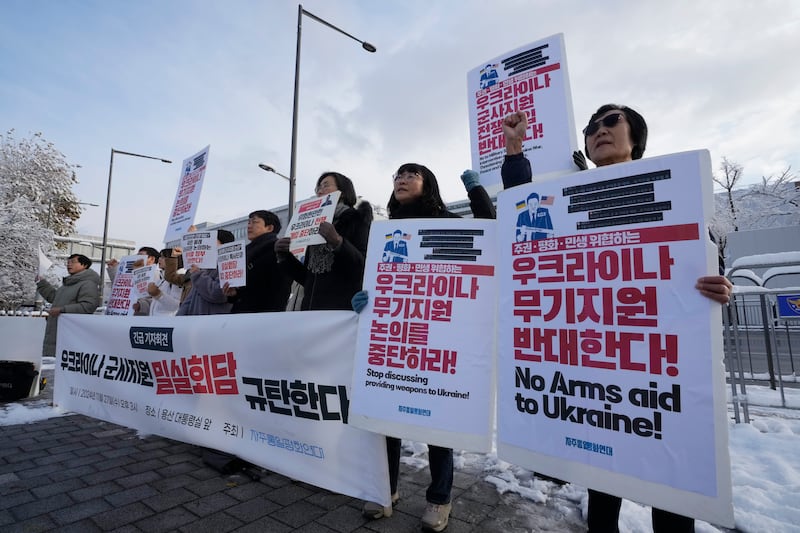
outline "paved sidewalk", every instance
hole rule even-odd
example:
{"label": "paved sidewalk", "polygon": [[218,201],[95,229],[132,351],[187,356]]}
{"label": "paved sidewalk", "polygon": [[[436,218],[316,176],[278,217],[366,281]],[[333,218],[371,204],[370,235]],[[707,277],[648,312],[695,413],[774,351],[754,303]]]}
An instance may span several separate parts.
{"label": "paved sidewalk", "polygon": [[[265,471],[257,482],[241,474],[225,476],[202,463],[200,448],[157,436],[138,437],[136,431],[78,414],[22,425],[0,426],[0,530],[4,532],[75,531],[159,532],[163,531],[208,532],[412,532],[420,530],[419,521],[425,506],[425,490],[429,481],[428,469],[401,464],[400,501],[391,518],[373,521],[362,518],[360,501]],[[472,532],[585,531],[585,524],[575,503],[566,501],[555,484],[546,504],[537,504],[516,494],[499,494],[496,487],[484,480],[483,465],[458,467],[458,457],[453,492],[453,507],[447,532]],[[52,379],[41,397],[25,401],[45,401],[52,396]]]}

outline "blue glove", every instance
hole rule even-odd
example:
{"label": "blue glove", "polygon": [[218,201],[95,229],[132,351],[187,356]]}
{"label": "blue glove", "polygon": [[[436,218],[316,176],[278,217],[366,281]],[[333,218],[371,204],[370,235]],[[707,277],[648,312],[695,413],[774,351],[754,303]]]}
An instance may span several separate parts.
{"label": "blue glove", "polygon": [[469,169],[462,172],[461,179],[468,193],[474,188],[480,185],[479,173],[473,170]]}
{"label": "blue glove", "polygon": [[368,291],[364,290],[361,290],[354,295],[351,300],[351,304],[353,309],[356,313],[361,313],[368,303],[369,302]]}

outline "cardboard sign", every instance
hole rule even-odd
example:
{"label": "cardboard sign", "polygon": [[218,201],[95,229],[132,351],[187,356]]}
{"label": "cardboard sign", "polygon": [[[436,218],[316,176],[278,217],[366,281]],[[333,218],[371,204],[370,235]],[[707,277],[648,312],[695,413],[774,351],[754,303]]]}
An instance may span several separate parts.
{"label": "cardboard sign", "polygon": [[717,271],[716,251],[708,237],[706,223],[713,213],[710,157],[705,150],[611,165],[540,183],[522,185],[502,192],[498,199],[498,240],[501,256],[498,351],[498,457],[533,470],[670,511],[730,526],[733,522],[720,306],[694,289],[697,278]]}
{"label": "cardboard sign", "polygon": [[218,261],[218,270],[220,287],[227,283],[232,287],[241,287],[246,285],[246,240],[238,240],[220,246],[217,251]]}
{"label": "cardboard sign", "polygon": [[201,191],[208,160],[210,145],[183,161],[181,175],[172,209],[170,214],[164,239],[165,243],[179,238],[188,231],[194,220]]}
{"label": "cardboard sign", "polygon": [[296,257],[304,256],[305,248],[309,245],[326,243],[325,239],[319,235],[319,227],[322,222],[332,222],[338,200],[341,194],[339,190],[324,196],[311,198],[298,203],[297,208],[289,224],[286,234],[291,240],[291,248]]}
{"label": "cardboard sign", "polygon": [[183,252],[184,263],[189,269],[193,264],[202,269],[217,268],[217,230],[212,231],[198,231],[185,234],[181,237],[181,244]]}
{"label": "cardboard sign", "polygon": [[505,141],[502,125],[503,119],[513,112],[521,111],[526,113],[528,120],[527,136],[523,144],[523,152],[530,161],[539,180],[549,173],[563,174],[576,170],[571,155],[577,148],[577,143],[563,34],[557,34],[514,50],[484,62],[467,74],[467,85],[472,155],[472,168],[481,174],[481,182],[491,193],[501,189],[500,171],[505,155]]}

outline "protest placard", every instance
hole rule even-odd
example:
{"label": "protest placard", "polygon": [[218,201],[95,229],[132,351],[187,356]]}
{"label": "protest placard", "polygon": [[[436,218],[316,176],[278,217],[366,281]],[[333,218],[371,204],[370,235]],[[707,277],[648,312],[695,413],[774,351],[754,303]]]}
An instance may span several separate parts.
{"label": "protest placard", "polygon": [[371,230],[363,285],[370,295],[370,302],[360,314],[357,357],[354,367],[351,424],[373,431],[447,447],[485,451],[490,450],[493,404],[495,305],[495,266],[494,221],[459,219],[405,219],[373,222]]}
{"label": "protest placard", "polygon": [[221,287],[226,283],[231,287],[242,287],[246,285],[246,241],[242,240],[238,240],[220,246],[217,251],[218,263],[219,282]]}
{"label": "protest placard", "polygon": [[524,111],[528,119],[528,135],[523,144],[523,152],[530,161],[539,179],[550,173],[567,173],[575,170],[572,154],[577,148],[577,143],[563,34],[557,34],[518,48],[482,63],[467,74],[467,84],[472,162],[472,168],[481,173],[481,183],[492,193],[501,187],[500,171],[505,155],[505,144],[502,121],[511,112]]}
{"label": "protest placard", "polygon": [[210,147],[210,145],[183,161],[181,175],[165,233],[164,242],[169,242],[179,238],[188,231],[193,223],[202,188]]}
{"label": "protest placard", "polygon": [[144,266],[146,256],[138,255],[124,256],[119,261],[112,285],[111,294],[108,300],[105,311],[105,315],[133,315],[133,305],[137,299],[133,281],[133,271],[137,268]]}
{"label": "protest placard", "polygon": [[202,269],[217,268],[217,230],[210,231],[198,231],[185,234],[181,238],[181,244],[183,252],[184,264],[189,269],[193,264]]}
{"label": "protest placard", "polygon": [[308,245],[326,243],[325,239],[319,234],[319,227],[322,222],[332,222],[335,211],[341,192],[337,191],[318,197],[313,197],[298,203],[285,235],[291,238],[291,250],[299,260]]}
{"label": "protest placard", "polygon": [[716,252],[708,237],[706,222],[713,212],[710,158],[704,150],[607,166],[550,181],[523,185],[501,192],[498,201],[498,239],[501,257],[498,346],[498,457],[527,468],[664,509],[721,524],[733,524],[721,334],[721,307],[693,289],[698,277],[718,272]]}

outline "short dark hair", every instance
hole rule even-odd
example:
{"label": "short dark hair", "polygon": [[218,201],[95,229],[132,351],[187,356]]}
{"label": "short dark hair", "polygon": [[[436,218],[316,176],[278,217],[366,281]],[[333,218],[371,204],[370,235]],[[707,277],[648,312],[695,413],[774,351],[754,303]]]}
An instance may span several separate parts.
{"label": "short dark hair", "polygon": [[75,259],[82,265],[86,268],[87,268],[91,267],[92,263],[91,258],[90,260],[87,256],[80,254],[73,254],[68,257],[68,260]]}
{"label": "short dark hair", "polygon": [[[609,111],[616,110],[621,111],[625,116],[630,128],[632,145],[633,145],[631,156],[634,160],[641,159],[646,148],[648,130],[647,125],[643,117],[636,111],[624,105],[612,104],[605,104],[599,108],[591,117],[588,124],[592,124],[601,116]],[[587,156],[591,159],[584,137],[584,150]]]}
{"label": "short dark hair", "polygon": [[321,174],[316,183],[316,187],[319,187],[320,183],[328,176],[332,176],[336,182],[337,188],[341,194],[339,201],[352,208],[356,203],[358,199],[357,198],[353,183],[349,178],[342,174],[337,172],[325,172]]}
{"label": "short dark hair", "polygon": [[233,242],[235,239],[234,234],[228,230],[222,229],[217,229],[217,240],[222,244]]}
{"label": "short dark hair", "polygon": [[533,192],[527,197],[526,202],[526,203],[532,199],[536,198],[537,202],[540,198],[538,194],[539,193]]}
{"label": "short dark hair", "polygon": [[145,252],[147,256],[152,257],[157,262],[160,257],[161,253],[160,255],[159,251],[152,247],[143,246],[145,247],[139,247],[139,252]]}
{"label": "short dark hair", "polygon": [[[407,163],[400,166],[395,175],[406,173],[412,173],[421,175],[423,179],[423,189],[420,201],[424,211],[428,212],[430,216],[435,216],[447,210],[441,197],[437,180],[433,172],[423,165],[415,163]],[[390,199],[387,205],[387,209],[391,219],[393,210],[397,210],[400,205],[392,192]]]}
{"label": "short dark hair", "polygon": [[263,210],[257,210],[252,212],[248,216],[248,218],[256,217],[261,218],[264,222],[266,226],[272,225],[273,229],[272,233],[279,233],[282,226],[279,217],[271,211]]}

